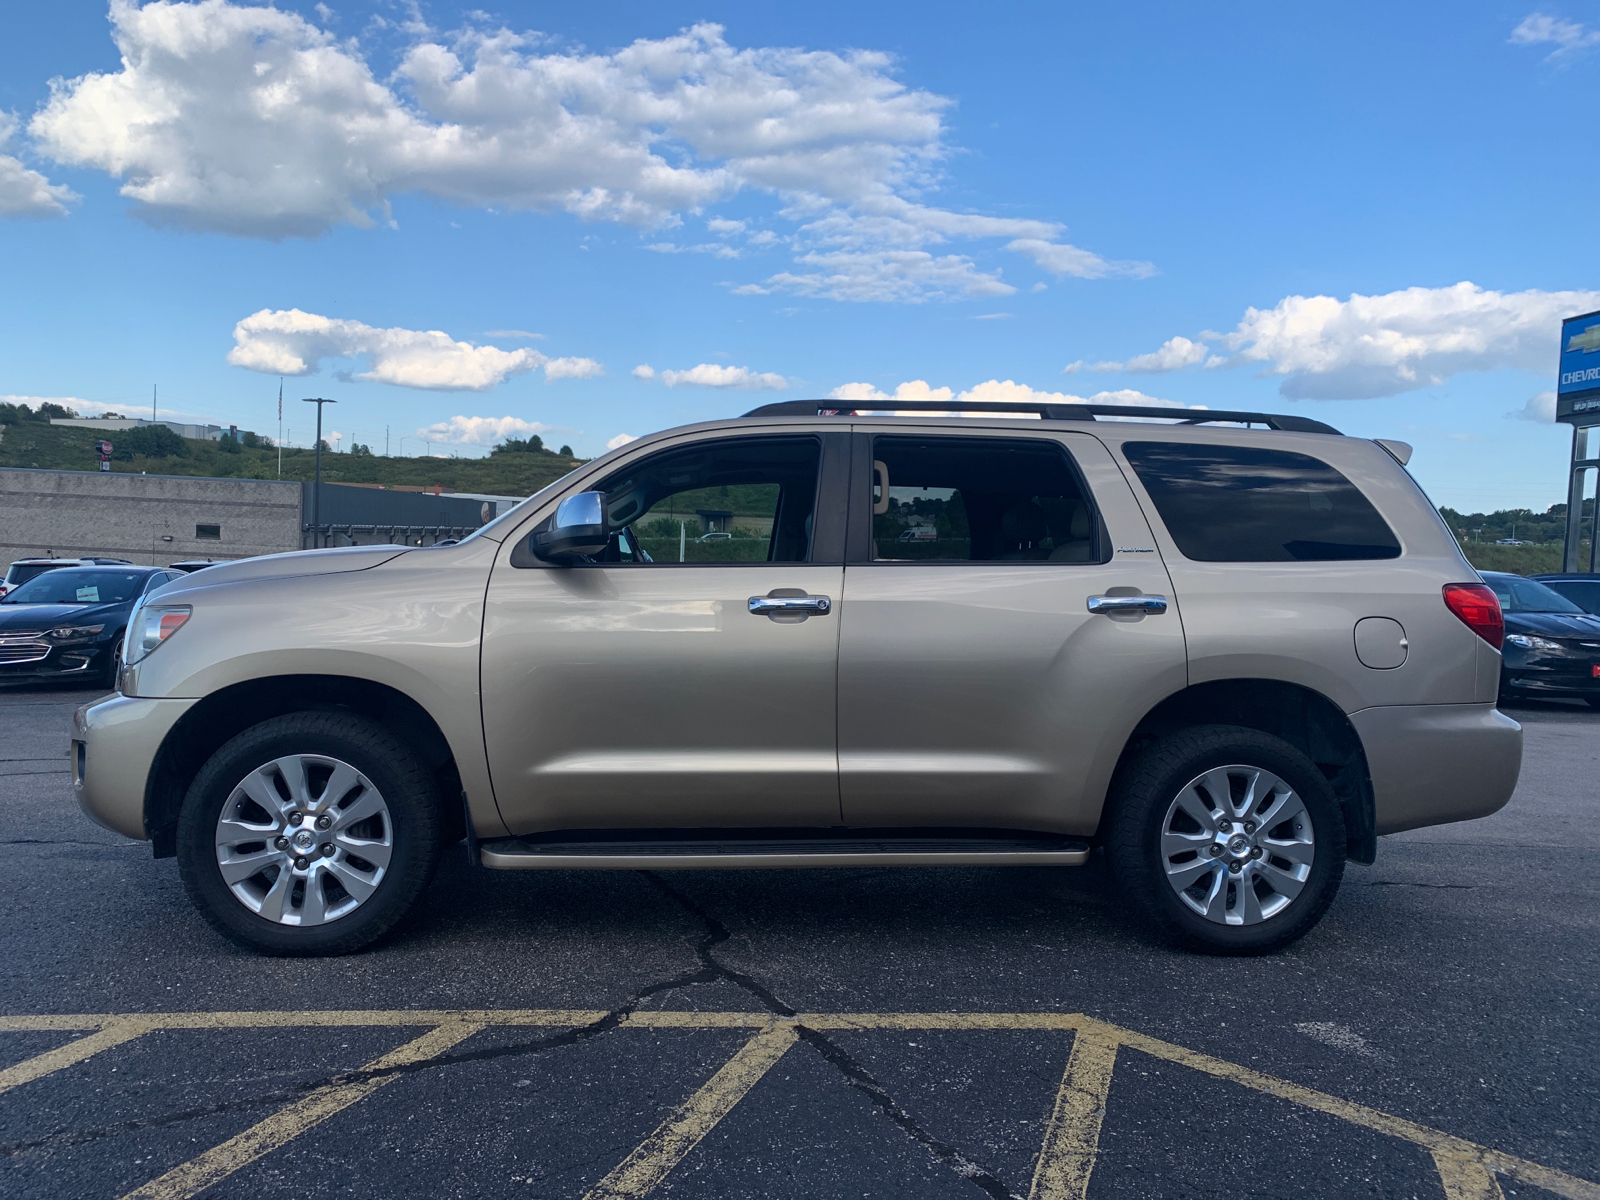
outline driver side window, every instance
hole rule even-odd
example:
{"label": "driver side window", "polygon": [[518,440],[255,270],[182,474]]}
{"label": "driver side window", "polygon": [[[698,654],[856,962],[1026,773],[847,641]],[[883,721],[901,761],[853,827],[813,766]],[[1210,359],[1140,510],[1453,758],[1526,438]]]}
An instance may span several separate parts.
{"label": "driver side window", "polygon": [[693,445],[646,458],[605,479],[595,489],[606,493],[611,541],[600,560],[607,563],[672,564],[801,563],[810,561],[822,445],[816,436],[729,439]]}

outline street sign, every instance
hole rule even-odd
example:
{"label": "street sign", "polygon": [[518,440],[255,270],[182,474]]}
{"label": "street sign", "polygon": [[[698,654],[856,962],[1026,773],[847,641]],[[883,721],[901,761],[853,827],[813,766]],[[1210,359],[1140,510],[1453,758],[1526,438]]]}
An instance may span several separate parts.
{"label": "street sign", "polygon": [[113,444],[106,440],[99,440],[96,445],[100,458],[99,467],[100,471],[109,471],[109,464],[113,450]]}

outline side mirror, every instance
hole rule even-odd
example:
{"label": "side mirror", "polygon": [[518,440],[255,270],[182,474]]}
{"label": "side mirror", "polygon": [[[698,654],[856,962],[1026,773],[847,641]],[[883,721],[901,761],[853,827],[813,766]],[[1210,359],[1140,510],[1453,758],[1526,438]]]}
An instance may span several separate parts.
{"label": "side mirror", "polygon": [[567,497],[558,507],[551,527],[530,535],[529,547],[534,555],[544,561],[563,562],[577,557],[598,554],[604,551],[609,542],[606,495],[602,492],[584,492]]}

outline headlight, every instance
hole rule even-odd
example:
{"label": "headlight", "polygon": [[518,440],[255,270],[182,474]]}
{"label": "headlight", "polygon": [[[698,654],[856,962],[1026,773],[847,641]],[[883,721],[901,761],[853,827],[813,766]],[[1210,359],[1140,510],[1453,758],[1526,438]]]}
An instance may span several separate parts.
{"label": "headlight", "polygon": [[1506,641],[1525,649],[1549,652],[1562,652],[1565,648],[1562,643],[1552,640],[1530,635],[1511,634],[1506,637]]}
{"label": "headlight", "polygon": [[49,637],[54,640],[63,642],[91,638],[103,632],[106,626],[102,624],[91,625],[65,626],[54,628],[49,631]]}
{"label": "headlight", "polygon": [[124,650],[124,662],[129,665],[139,662],[180,629],[190,617],[192,609],[188,606],[164,606],[142,605],[134,614],[129,624]]}

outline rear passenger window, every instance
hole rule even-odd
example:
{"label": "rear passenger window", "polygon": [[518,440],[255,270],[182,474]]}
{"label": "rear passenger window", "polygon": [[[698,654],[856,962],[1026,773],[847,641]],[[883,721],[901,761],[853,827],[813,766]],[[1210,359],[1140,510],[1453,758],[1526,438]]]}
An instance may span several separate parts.
{"label": "rear passenger window", "polygon": [[1156,442],[1128,442],[1122,447],[1182,554],[1192,560],[1214,562],[1323,561],[1387,559],[1400,556],[1400,547],[1395,535],[1364,495],[1337,470],[1312,456],[1267,448]]}
{"label": "rear passenger window", "polygon": [[1095,520],[1086,495],[1063,449],[1056,443],[1039,439],[883,437],[873,440],[872,525],[873,561],[1013,561],[1098,562]]}

